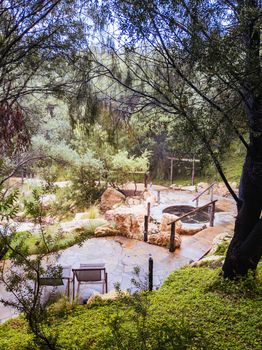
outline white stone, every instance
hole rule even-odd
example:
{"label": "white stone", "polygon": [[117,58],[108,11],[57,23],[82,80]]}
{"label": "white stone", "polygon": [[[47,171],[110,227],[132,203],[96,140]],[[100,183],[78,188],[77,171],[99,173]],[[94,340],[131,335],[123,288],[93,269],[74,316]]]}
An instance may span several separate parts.
{"label": "white stone", "polygon": [[43,207],[48,208],[56,201],[56,195],[54,194],[45,194],[47,195],[42,195],[40,198],[41,204],[42,202]]}
{"label": "white stone", "polygon": [[15,226],[16,231],[19,232],[27,231],[32,233],[34,234],[38,234],[40,232],[41,228],[39,224],[35,224],[31,222],[24,222],[20,223],[16,223]]}
{"label": "white stone", "polygon": [[208,256],[203,258],[190,264],[193,267],[199,267],[209,265],[207,266],[215,268],[221,266],[222,266],[224,260],[224,256],[212,255],[213,256]]}
{"label": "white stone", "polygon": [[210,253],[211,255],[215,253],[219,245],[224,242],[228,242],[232,239],[233,233],[234,232],[228,231],[221,233],[215,237],[212,243],[212,247],[210,251]]}

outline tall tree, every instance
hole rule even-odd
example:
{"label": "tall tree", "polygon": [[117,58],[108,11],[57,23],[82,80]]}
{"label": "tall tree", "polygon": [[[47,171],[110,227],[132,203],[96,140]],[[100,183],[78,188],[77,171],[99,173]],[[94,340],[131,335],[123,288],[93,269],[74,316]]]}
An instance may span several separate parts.
{"label": "tall tree", "polygon": [[45,93],[56,93],[69,86],[69,79],[65,78],[66,73],[64,71],[68,58],[75,53],[79,46],[81,35],[81,26],[80,21],[76,19],[78,12],[73,10],[75,0],[35,0],[29,1],[8,0],[0,2],[0,132],[1,174],[5,172],[6,163],[13,165],[11,171],[7,170],[8,177],[16,169],[33,158],[23,154],[30,144],[30,127],[33,119],[37,118],[37,114],[29,108],[29,99],[38,94],[38,100],[43,99]]}
{"label": "tall tree", "polygon": [[65,86],[65,81],[61,77],[56,69],[59,62],[64,58],[66,53],[75,51],[75,45],[79,44],[79,40],[81,36],[81,25],[76,20],[77,11],[73,12],[72,7],[76,1],[70,0],[34,0],[29,2],[17,0],[7,0],[0,3],[0,113],[1,117],[0,122],[0,131],[1,143],[11,141],[14,136],[18,137],[17,141],[22,133],[21,131],[24,125],[24,118],[26,113],[23,109],[22,98],[37,92],[51,92]]}
{"label": "tall tree", "polygon": [[[216,0],[212,1],[194,0],[172,0],[134,1],[114,0],[109,7],[107,2],[102,2],[101,13],[109,15],[107,21],[113,20],[117,28],[118,42],[108,48],[115,60],[128,67],[129,75],[133,77],[133,83],[120,76],[112,63],[98,60],[105,73],[136,98],[136,106],[142,110],[153,108],[161,109],[175,118],[186,120],[191,127],[192,132],[196,133],[212,158],[222,178],[236,202],[238,209],[234,235],[227,254],[223,269],[225,277],[233,278],[238,275],[245,275],[250,268],[255,270],[262,254],[262,222],[260,218],[262,206],[262,93],[260,40],[261,36],[262,5],[260,0]],[[240,139],[247,151],[241,179],[239,197],[231,188],[216,155],[216,145],[214,141],[217,134],[229,130]],[[249,133],[249,141],[245,140],[241,132]],[[109,34],[112,35],[112,30],[109,25]],[[242,117],[246,117],[244,123]]]}

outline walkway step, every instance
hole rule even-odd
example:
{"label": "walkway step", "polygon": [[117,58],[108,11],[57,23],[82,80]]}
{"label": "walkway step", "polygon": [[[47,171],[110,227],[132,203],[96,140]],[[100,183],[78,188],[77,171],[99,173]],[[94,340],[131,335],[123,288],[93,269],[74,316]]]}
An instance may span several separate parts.
{"label": "walkway step", "polygon": [[209,227],[192,236],[181,236],[182,242],[181,247],[174,252],[178,258],[179,256],[187,258],[194,261],[198,260],[206,254],[211,249],[213,240],[219,233],[223,232],[224,228],[220,227]]}

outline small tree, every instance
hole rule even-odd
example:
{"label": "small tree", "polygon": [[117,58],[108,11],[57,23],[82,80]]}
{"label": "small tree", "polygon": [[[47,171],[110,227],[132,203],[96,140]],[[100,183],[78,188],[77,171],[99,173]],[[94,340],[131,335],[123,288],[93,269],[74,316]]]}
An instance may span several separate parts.
{"label": "small tree", "polygon": [[117,151],[119,152],[112,156],[111,155],[109,167],[107,173],[107,181],[114,187],[119,188],[129,181],[134,181],[135,185],[135,193],[136,191],[136,187],[137,179],[141,178],[148,170],[149,165],[148,158],[148,153],[146,152],[139,157],[129,156],[127,151]]}
{"label": "small tree", "polygon": [[40,193],[33,191],[33,200],[25,203],[27,211],[40,226],[41,236],[38,246],[38,253],[35,257],[29,256],[27,247],[21,239],[18,243],[16,237],[16,233],[9,224],[9,220],[16,214],[17,210],[16,202],[17,196],[17,192],[11,193],[2,198],[0,209],[1,219],[5,221],[0,233],[0,242],[2,249],[8,256],[9,261],[7,267],[4,260],[1,270],[3,282],[7,291],[10,292],[10,298],[1,298],[0,302],[6,306],[11,307],[23,314],[28,323],[29,328],[33,335],[33,342],[41,348],[46,348],[52,350],[56,350],[57,335],[52,333],[49,327],[49,315],[50,317],[49,307],[52,300],[52,294],[46,298],[43,293],[43,287],[41,284],[41,277],[61,278],[62,270],[60,266],[53,266],[52,262],[48,263],[48,256],[51,248],[56,242],[47,235],[43,226],[43,209],[41,201]]}

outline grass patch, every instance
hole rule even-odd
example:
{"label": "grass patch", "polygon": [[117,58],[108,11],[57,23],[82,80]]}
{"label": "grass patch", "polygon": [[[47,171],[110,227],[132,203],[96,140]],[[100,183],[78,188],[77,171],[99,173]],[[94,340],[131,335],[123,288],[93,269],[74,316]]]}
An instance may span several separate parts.
{"label": "grass patch", "polygon": [[[135,298],[126,297],[117,301],[110,301],[98,302],[90,306],[78,306],[59,317],[59,313],[53,316],[49,332],[58,334],[58,343],[60,349],[71,350],[82,350],[86,349],[99,350],[119,349],[146,350],[192,349],[225,350],[231,349],[238,350],[260,350],[262,339],[261,305],[262,291],[262,266],[259,265],[257,277],[250,275],[246,280],[234,282],[221,279],[220,269],[212,270],[205,268],[195,268],[187,267],[172,273],[160,289],[150,294],[144,293]],[[18,323],[15,329],[12,320],[0,327],[0,349],[11,350],[22,350],[30,348],[31,336],[27,334],[25,322]]]}
{"label": "grass patch", "polygon": [[[179,186],[190,186],[192,185],[192,181],[191,177],[187,176],[188,177],[182,177],[180,176],[173,179],[172,184],[175,184]],[[155,178],[157,179],[153,179],[153,185],[160,185],[169,187],[171,184],[170,180],[166,179],[159,179]],[[195,184],[197,184],[201,182],[212,182],[209,177],[208,177],[204,175],[202,176],[196,176],[195,179]]]}
{"label": "grass patch", "polygon": [[[56,252],[60,250],[65,249],[74,245],[79,244],[83,242],[87,239],[94,237],[94,234],[96,227],[103,225],[104,221],[95,220],[95,223],[90,224],[83,228],[78,229],[68,232],[59,233],[58,226],[56,225],[50,226],[46,229],[46,233],[51,239],[50,252]],[[16,233],[12,243],[14,248],[23,242],[24,247],[27,247],[29,255],[36,254],[39,252],[38,248],[42,241],[41,234],[33,234],[27,231],[21,231]],[[9,258],[9,253],[7,253],[5,259]]]}
{"label": "grass patch", "polygon": [[218,245],[216,250],[213,255],[217,255],[219,256],[226,255],[226,252],[228,248],[230,241],[224,241],[222,242]]}
{"label": "grass patch", "polygon": [[237,155],[235,155],[231,157],[227,157],[222,163],[223,168],[227,178],[230,182],[239,182],[241,176],[243,164],[244,162],[244,156],[235,154]]}
{"label": "grass patch", "polygon": [[80,218],[81,219],[97,219],[99,217],[100,213],[98,207],[94,205],[93,205],[89,207],[87,212],[83,213]]}

